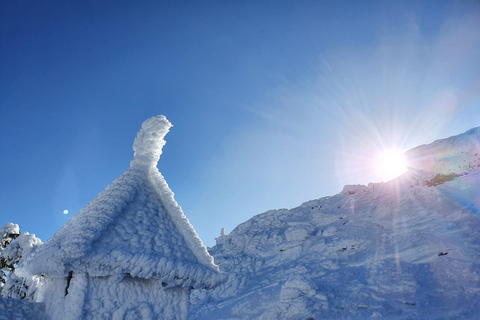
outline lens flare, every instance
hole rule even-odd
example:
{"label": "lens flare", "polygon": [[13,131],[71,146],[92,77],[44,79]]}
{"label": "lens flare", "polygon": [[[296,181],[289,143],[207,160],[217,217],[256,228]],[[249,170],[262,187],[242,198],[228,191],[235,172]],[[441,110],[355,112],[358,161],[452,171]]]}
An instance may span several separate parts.
{"label": "lens flare", "polygon": [[377,174],[381,177],[382,181],[388,181],[393,179],[399,176],[407,171],[405,158],[402,152],[396,149],[387,149],[379,152],[375,158],[375,162],[374,166]]}

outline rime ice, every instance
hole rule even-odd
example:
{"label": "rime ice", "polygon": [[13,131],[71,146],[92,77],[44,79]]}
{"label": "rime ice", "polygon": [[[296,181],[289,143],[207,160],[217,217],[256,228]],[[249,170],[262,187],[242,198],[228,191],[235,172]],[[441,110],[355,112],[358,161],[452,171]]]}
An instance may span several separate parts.
{"label": "rime ice", "polygon": [[189,293],[192,288],[207,288],[215,286],[221,279],[216,265],[175,200],[173,193],[156,167],[165,141],[164,137],[172,124],[162,115],[146,120],[136,138],[133,147],[135,154],[128,170],[114,181],[46,242],[18,272],[25,275],[45,275],[47,279],[38,296],[38,301],[44,302],[48,314],[54,319],[91,319],[104,318],[123,319],[137,314],[147,318],[186,319],[189,307]]}

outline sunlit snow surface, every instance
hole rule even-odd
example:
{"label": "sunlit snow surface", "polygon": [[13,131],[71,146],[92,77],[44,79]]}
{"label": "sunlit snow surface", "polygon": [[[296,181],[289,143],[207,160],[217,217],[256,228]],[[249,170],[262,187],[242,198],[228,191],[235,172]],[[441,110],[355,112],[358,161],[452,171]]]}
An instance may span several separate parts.
{"label": "sunlit snow surface", "polygon": [[410,171],[392,182],[363,186],[347,186],[337,195],[311,201],[291,210],[273,210],[256,216],[236,228],[228,235],[220,238],[217,245],[210,250],[221,270],[229,275],[229,281],[211,291],[194,290],[191,319],[363,319],[373,317],[393,319],[477,319],[480,312],[480,155],[480,129],[476,128],[461,135],[416,148],[406,153],[410,158]]}

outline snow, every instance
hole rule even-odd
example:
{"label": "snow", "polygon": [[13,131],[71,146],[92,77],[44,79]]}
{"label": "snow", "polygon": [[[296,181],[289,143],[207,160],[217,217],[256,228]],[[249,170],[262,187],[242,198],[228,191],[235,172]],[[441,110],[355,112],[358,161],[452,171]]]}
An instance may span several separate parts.
{"label": "snow", "polygon": [[[345,186],[342,192],[336,195],[307,202],[294,209],[272,210],[256,216],[237,227],[210,250],[221,270],[230,276],[226,282],[211,290],[193,290],[193,304],[189,319],[334,319],[338,318],[355,319],[373,318],[404,319],[447,319],[452,318],[477,319],[480,311],[480,218],[480,185],[477,149],[480,140],[478,127],[458,136],[416,148],[406,153],[415,160],[408,173],[387,183],[373,183],[368,186]],[[458,174],[436,185],[424,183],[439,174]]]}
{"label": "snow", "polygon": [[[94,319],[103,314],[106,319],[121,319],[128,318],[128,313],[134,319],[156,319],[155,315],[161,314],[166,319],[185,319],[188,311],[188,295],[183,288],[172,288],[165,290],[162,289],[161,282],[154,282],[146,280],[139,286],[133,278],[120,282],[119,290],[120,294],[115,299],[111,298],[111,291],[112,283],[102,278],[96,278],[92,283],[97,289],[85,307],[85,312],[82,319]],[[119,300],[124,302],[118,304]],[[125,297],[125,293],[129,293]]]}
{"label": "snow", "polygon": [[160,116],[149,118],[143,124],[134,141],[133,148],[134,152],[134,158],[131,163],[131,167],[138,166],[144,166],[150,169],[156,166],[162,153],[162,149],[165,144],[164,136],[168,133],[172,125],[166,118],[165,116],[160,115]]}
{"label": "snow", "polygon": [[438,140],[428,145],[424,145],[408,150],[405,154],[406,159],[409,170],[416,173],[421,176],[432,177],[436,174],[449,174],[453,173],[462,174],[480,166],[480,126],[469,130],[462,134],[444,139]]}
{"label": "snow", "polygon": [[198,286],[212,286],[219,281],[218,268],[175,200],[173,193],[156,167],[162,148],[165,143],[164,136],[172,125],[163,115],[146,120],[136,138],[133,146],[135,153],[129,169],[112,183],[56,233],[39,249],[18,273],[27,275],[46,274],[53,276],[67,276],[70,271],[89,273],[93,276],[121,276],[128,274],[134,277],[159,279],[171,285]]}
{"label": "snow", "polygon": [[135,153],[129,169],[115,180],[39,248],[31,254],[24,264],[18,267],[17,273],[23,277],[44,275],[44,282],[36,294],[36,301],[44,302],[47,313],[53,319],[95,319],[102,318],[123,319],[152,318],[185,319],[188,313],[190,290],[194,288],[212,288],[224,279],[209,253],[175,200],[174,195],[156,166],[165,143],[164,137],[172,124],[162,115],[145,120],[133,144]]}
{"label": "snow", "polygon": [[[392,188],[377,199],[376,194],[384,191],[337,195],[313,201],[294,209],[269,212],[255,217],[233,230],[222,245],[214,247],[211,251],[222,271],[235,275],[231,280],[208,292],[203,292],[192,313],[191,319],[248,319],[279,318],[283,319],[316,318],[366,318],[381,315],[399,319],[412,318],[432,319],[458,317],[475,319],[480,309],[478,295],[480,291],[479,218],[446,191],[466,183],[463,177],[436,187],[402,187],[392,183],[385,188]],[[470,182],[468,199],[479,199],[475,192],[480,186],[478,179]]]}
{"label": "snow", "polygon": [[35,301],[36,297],[35,296],[37,291],[43,284],[42,278],[38,276],[32,276],[25,278],[18,277],[14,272],[8,275],[7,280],[4,287],[2,291],[2,295],[4,298],[23,299],[30,301]]}
{"label": "snow", "polygon": [[219,237],[215,238],[216,242],[216,246],[217,245],[223,244],[226,238],[225,229],[226,228],[222,228],[221,231],[221,233]]}
{"label": "snow", "polygon": [[342,191],[342,193],[350,194],[354,194],[358,192],[367,192],[368,189],[367,186],[363,185],[345,185]]}
{"label": "snow", "polygon": [[19,226],[16,224],[11,223],[7,223],[2,227],[0,229],[0,241],[1,239],[0,251],[17,236],[20,235]]}
{"label": "snow", "polygon": [[[25,299],[34,302],[36,290],[42,285],[42,278],[36,275],[23,278],[18,276],[15,271],[13,272],[9,272],[6,278],[6,282],[1,293],[4,298]],[[31,236],[27,231],[18,236],[15,240],[8,245],[0,255],[7,265],[21,266],[24,260],[23,257],[29,257],[36,249],[42,245],[42,241],[33,234]],[[19,230],[17,224],[16,227],[15,231]]]}
{"label": "snow", "polygon": [[18,225],[10,223],[6,223],[0,230],[0,235],[2,235],[2,246],[7,246],[4,248],[0,248],[0,257],[2,266],[1,275],[6,283],[0,282],[1,286],[0,288],[1,294],[4,298],[24,299],[32,301],[35,299],[35,294],[38,287],[41,286],[41,278],[37,276],[31,276],[24,278],[18,276],[15,272],[15,267],[21,266],[24,260],[23,257],[29,257],[43,242],[33,234],[31,235],[27,232],[20,234]]}
{"label": "snow", "polygon": [[[42,241],[33,234],[31,236],[27,231],[21,234],[1,252],[0,256],[5,259],[7,264],[18,264],[21,258],[30,256],[35,249],[42,245]],[[18,225],[14,225],[17,227],[18,230]]]}
{"label": "snow", "polygon": [[[20,235],[19,226],[16,224],[11,223],[7,223],[0,228],[0,260],[2,268],[0,271],[0,277],[5,277],[7,273],[11,272],[11,268],[6,265],[4,270],[4,264],[10,265],[12,263],[6,261],[3,255],[5,247],[11,243],[14,239]],[[4,281],[0,281],[0,292],[2,292],[4,287]]]}
{"label": "snow", "polygon": [[45,314],[44,305],[40,303],[34,303],[23,300],[15,299],[5,299],[0,297],[0,320],[10,320],[14,319],[17,320],[49,320],[49,317]]}
{"label": "snow", "polygon": [[477,319],[480,311],[480,164],[480,128],[407,151],[409,171],[390,182],[365,185],[346,185],[339,194],[306,202],[296,208],[266,211],[241,224],[228,234],[222,229],[215,246],[207,251],[186,218],[156,166],[165,142],[163,138],[171,126],[164,116],[158,116],[145,121],[134,143],[135,156],[129,169],[103,191],[47,242],[32,253],[28,264],[21,270],[25,274],[47,274],[46,280],[37,295],[37,301],[44,301],[48,315],[53,319],[133,319],[158,317],[172,319],[352,319],[378,318],[399,319]]}

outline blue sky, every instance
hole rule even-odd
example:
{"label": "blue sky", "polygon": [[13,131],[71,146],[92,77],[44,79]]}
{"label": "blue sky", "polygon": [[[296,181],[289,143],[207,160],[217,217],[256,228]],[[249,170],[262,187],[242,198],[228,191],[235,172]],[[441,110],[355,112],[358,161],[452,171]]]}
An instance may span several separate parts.
{"label": "blue sky", "polygon": [[383,179],[374,172],[372,157],[383,148],[406,149],[465,131],[480,124],[480,7],[477,1],[101,1],[0,1],[0,224],[14,222],[45,240],[126,169],[133,156],[131,147],[142,122],[151,116],[163,114],[173,123],[159,166],[185,213],[205,243],[211,246],[223,226],[227,231],[256,214],[275,208],[291,208],[309,200],[338,193],[345,184],[377,182]]}

